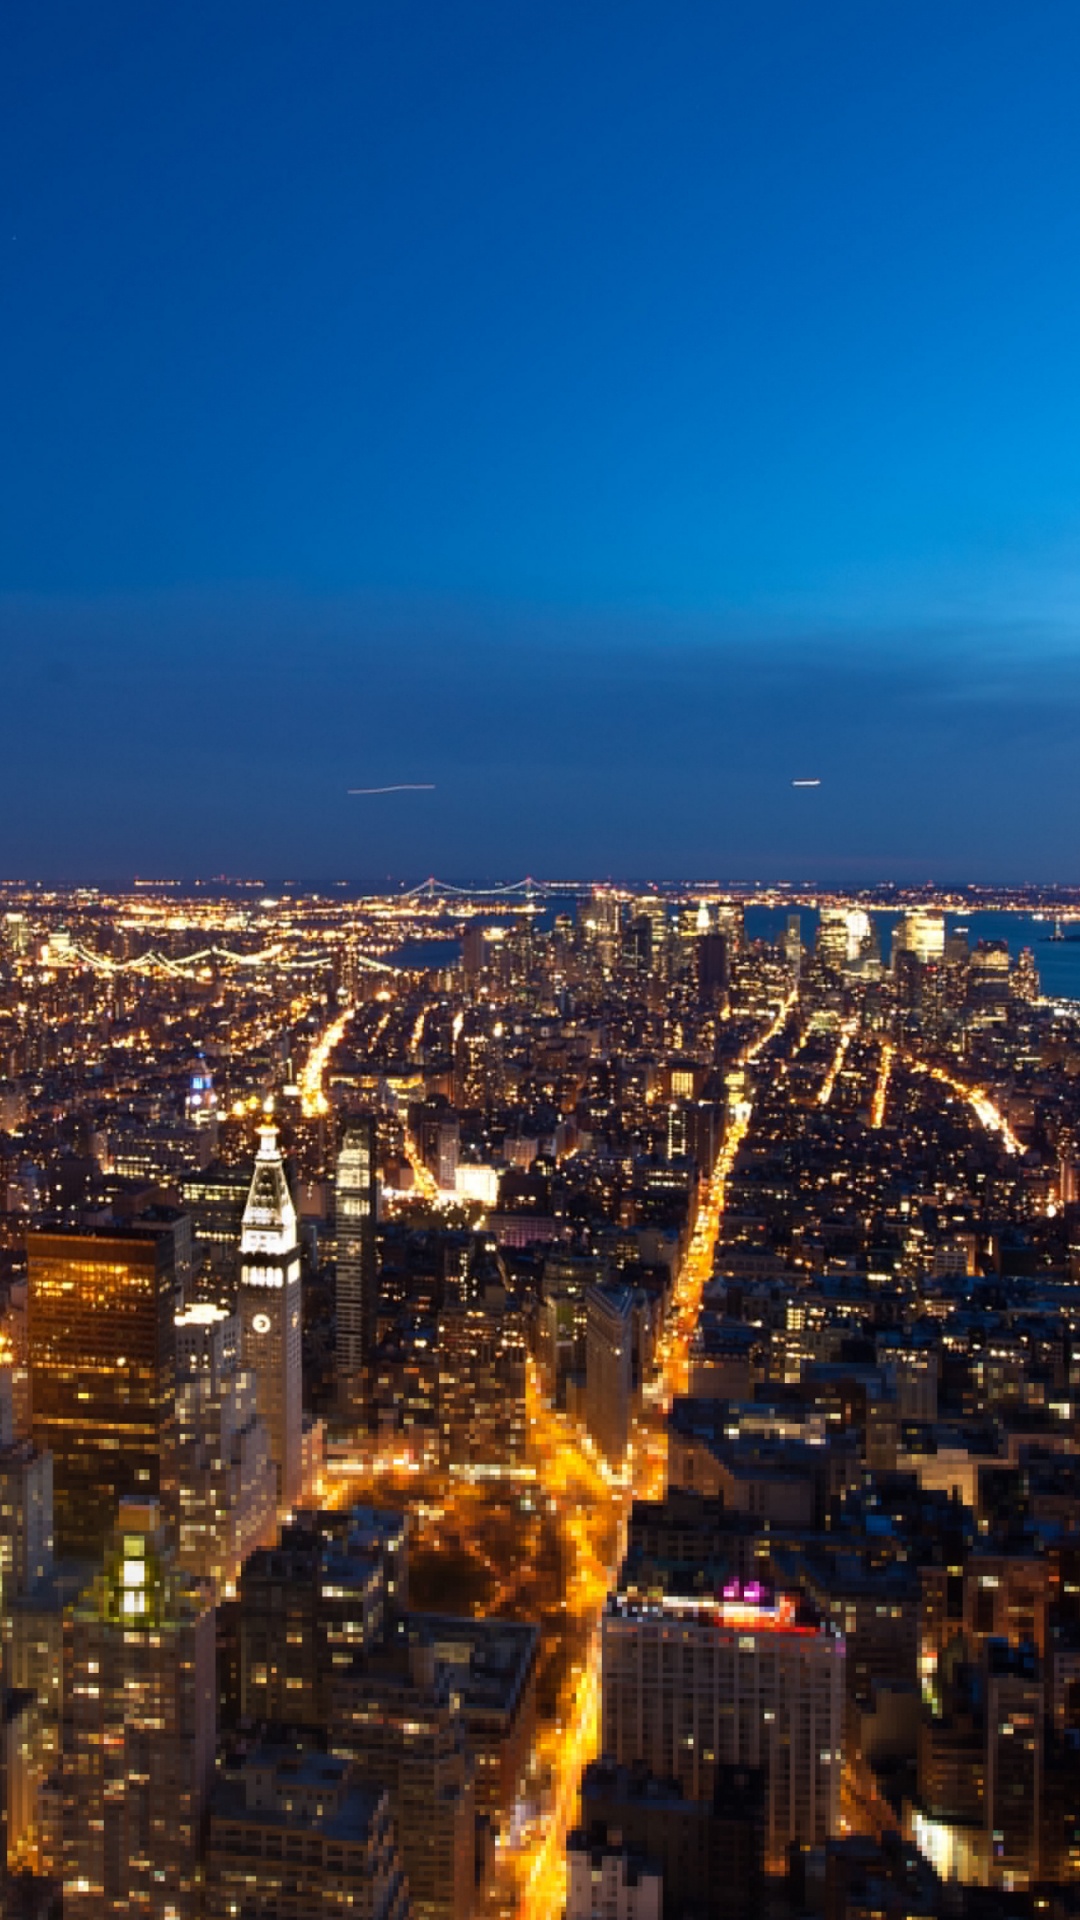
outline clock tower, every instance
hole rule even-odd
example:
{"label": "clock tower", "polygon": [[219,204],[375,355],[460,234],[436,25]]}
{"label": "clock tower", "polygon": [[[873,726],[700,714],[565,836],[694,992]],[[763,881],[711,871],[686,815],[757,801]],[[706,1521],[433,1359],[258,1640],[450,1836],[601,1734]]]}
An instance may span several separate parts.
{"label": "clock tower", "polygon": [[271,1457],[277,1472],[279,1509],[291,1509],[301,1493],[302,1406],[301,1267],[296,1215],[285,1174],[275,1126],[268,1121],[260,1129],[260,1142],[242,1224],[239,1312],[243,1363],[256,1377],[258,1411],[269,1432]]}

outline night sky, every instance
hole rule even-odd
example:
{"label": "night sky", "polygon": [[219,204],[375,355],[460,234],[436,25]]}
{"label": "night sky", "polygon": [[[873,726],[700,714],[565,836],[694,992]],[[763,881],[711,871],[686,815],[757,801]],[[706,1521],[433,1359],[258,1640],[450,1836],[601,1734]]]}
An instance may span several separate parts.
{"label": "night sky", "polygon": [[[0,35],[0,878],[239,874],[332,879],[559,876],[1080,880],[1080,378],[1080,11],[1073,0],[789,0],[489,0],[187,0],[178,5],[8,0]],[[347,787],[434,782],[435,791],[348,798]]]}

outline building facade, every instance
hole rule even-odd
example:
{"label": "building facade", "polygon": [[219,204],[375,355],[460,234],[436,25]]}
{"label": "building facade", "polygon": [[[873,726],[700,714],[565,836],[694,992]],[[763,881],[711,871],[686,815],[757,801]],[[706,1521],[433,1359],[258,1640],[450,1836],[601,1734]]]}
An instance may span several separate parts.
{"label": "building facade", "polygon": [[120,1497],[154,1498],[161,1494],[174,1432],[175,1315],[179,1302],[174,1234],[150,1226],[70,1232],[36,1232],[28,1235],[28,1333],[32,1430],[36,1447],[53,1455],[57,1551],[98,1557],[107,1539]]}
{"label": "building facade", "polygon": [[214,1765],[216,1725],[215,1626],[208,1590],[179,1573],[166,1546],[159,1503],[122,1501],[115,1539],[100,1577],[69,1610],[65,1620],[64,1831],[64,1920],[196,1920],[200,1910],[200,1868],[203,1818]]}
{"label": "building facade", "polygon": [[754,1582],[738,1595],[706,1600],[677,1596],[645,1601],[619,1594],[610,1599],[602,1623],[603,1752],[618,1765],[642,1765],[659,1778],[675,1778],[690,1799],[709,1799],[713,1793],[719,1764],[767,1768],[766,1854],[769,1867],[781,1867],[790,1843],[817,1847],[837,1829],[842,1758],[845,1644],[832,1629],[801,1618],[794,1602],[784,1597],[772,1601]]}
{"label": "building facade", "polygon": [[302,1376],[301,1263],[296,1214],[285,1173],[275,1126],[266,1123],[260,1130],[260,1142],[242,1225],[239,1303],[242,1361],[255,1377],[257,1408],[269,1434],[271,1459],[276,1471],[278,1507],[288,1512],[300,1496],[302,1476]]}
{"label": "building facade", "polygon": [[363,1401],[365,1372],[374,1351],[378,1304],[376,1123],[373,1116],[352,1116],[345,1121],[336,1164],[335,1187],[336,1276],[336,1344],[339,1396],[345,1409],[354,1409]]}

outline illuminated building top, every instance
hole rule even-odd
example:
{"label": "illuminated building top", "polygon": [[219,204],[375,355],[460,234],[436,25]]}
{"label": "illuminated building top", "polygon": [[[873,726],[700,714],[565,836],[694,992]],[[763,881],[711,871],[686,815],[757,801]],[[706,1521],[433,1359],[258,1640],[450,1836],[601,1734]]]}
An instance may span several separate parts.
{"label": "illuminated building top", "polygon": [[285,1175],[276,1126],[268,1122],[259,1129],[259,1146],[250,1190],[242,1221],[241,1254],[246,1255],[260,1253],[285,1256],[297,1247],[297,1218]]}
{"label": "illuminated building top", "polygon": [[742,1582],[733,1578],[717,1593],[694,1595],[624,1590],[609,1597],[608,1611],[613,1617],[637,1620],[674,1621],[714,1626],[720,1630],[745,1634],[784,1634],[814,1637],[832,1630],[827,1622],[822,1622],[799,1596],[776,1592],[759,1581]]}

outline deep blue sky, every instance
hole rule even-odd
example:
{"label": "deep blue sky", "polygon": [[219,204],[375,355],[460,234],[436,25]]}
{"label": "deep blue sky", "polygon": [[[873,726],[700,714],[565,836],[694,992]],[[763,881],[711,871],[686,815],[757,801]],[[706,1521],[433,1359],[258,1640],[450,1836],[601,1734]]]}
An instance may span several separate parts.
{"label": "deep blue sky", "polygon": [[[11,0],[0,23],[0,874],[246,873],[361,878],[439,873],[1079,878],[1080,652],[1080,11],[1073,0],[744,0],[427,0],[185,0],[183,6]],[[437,792],[347,800],[346,786],[433,780]]]}

